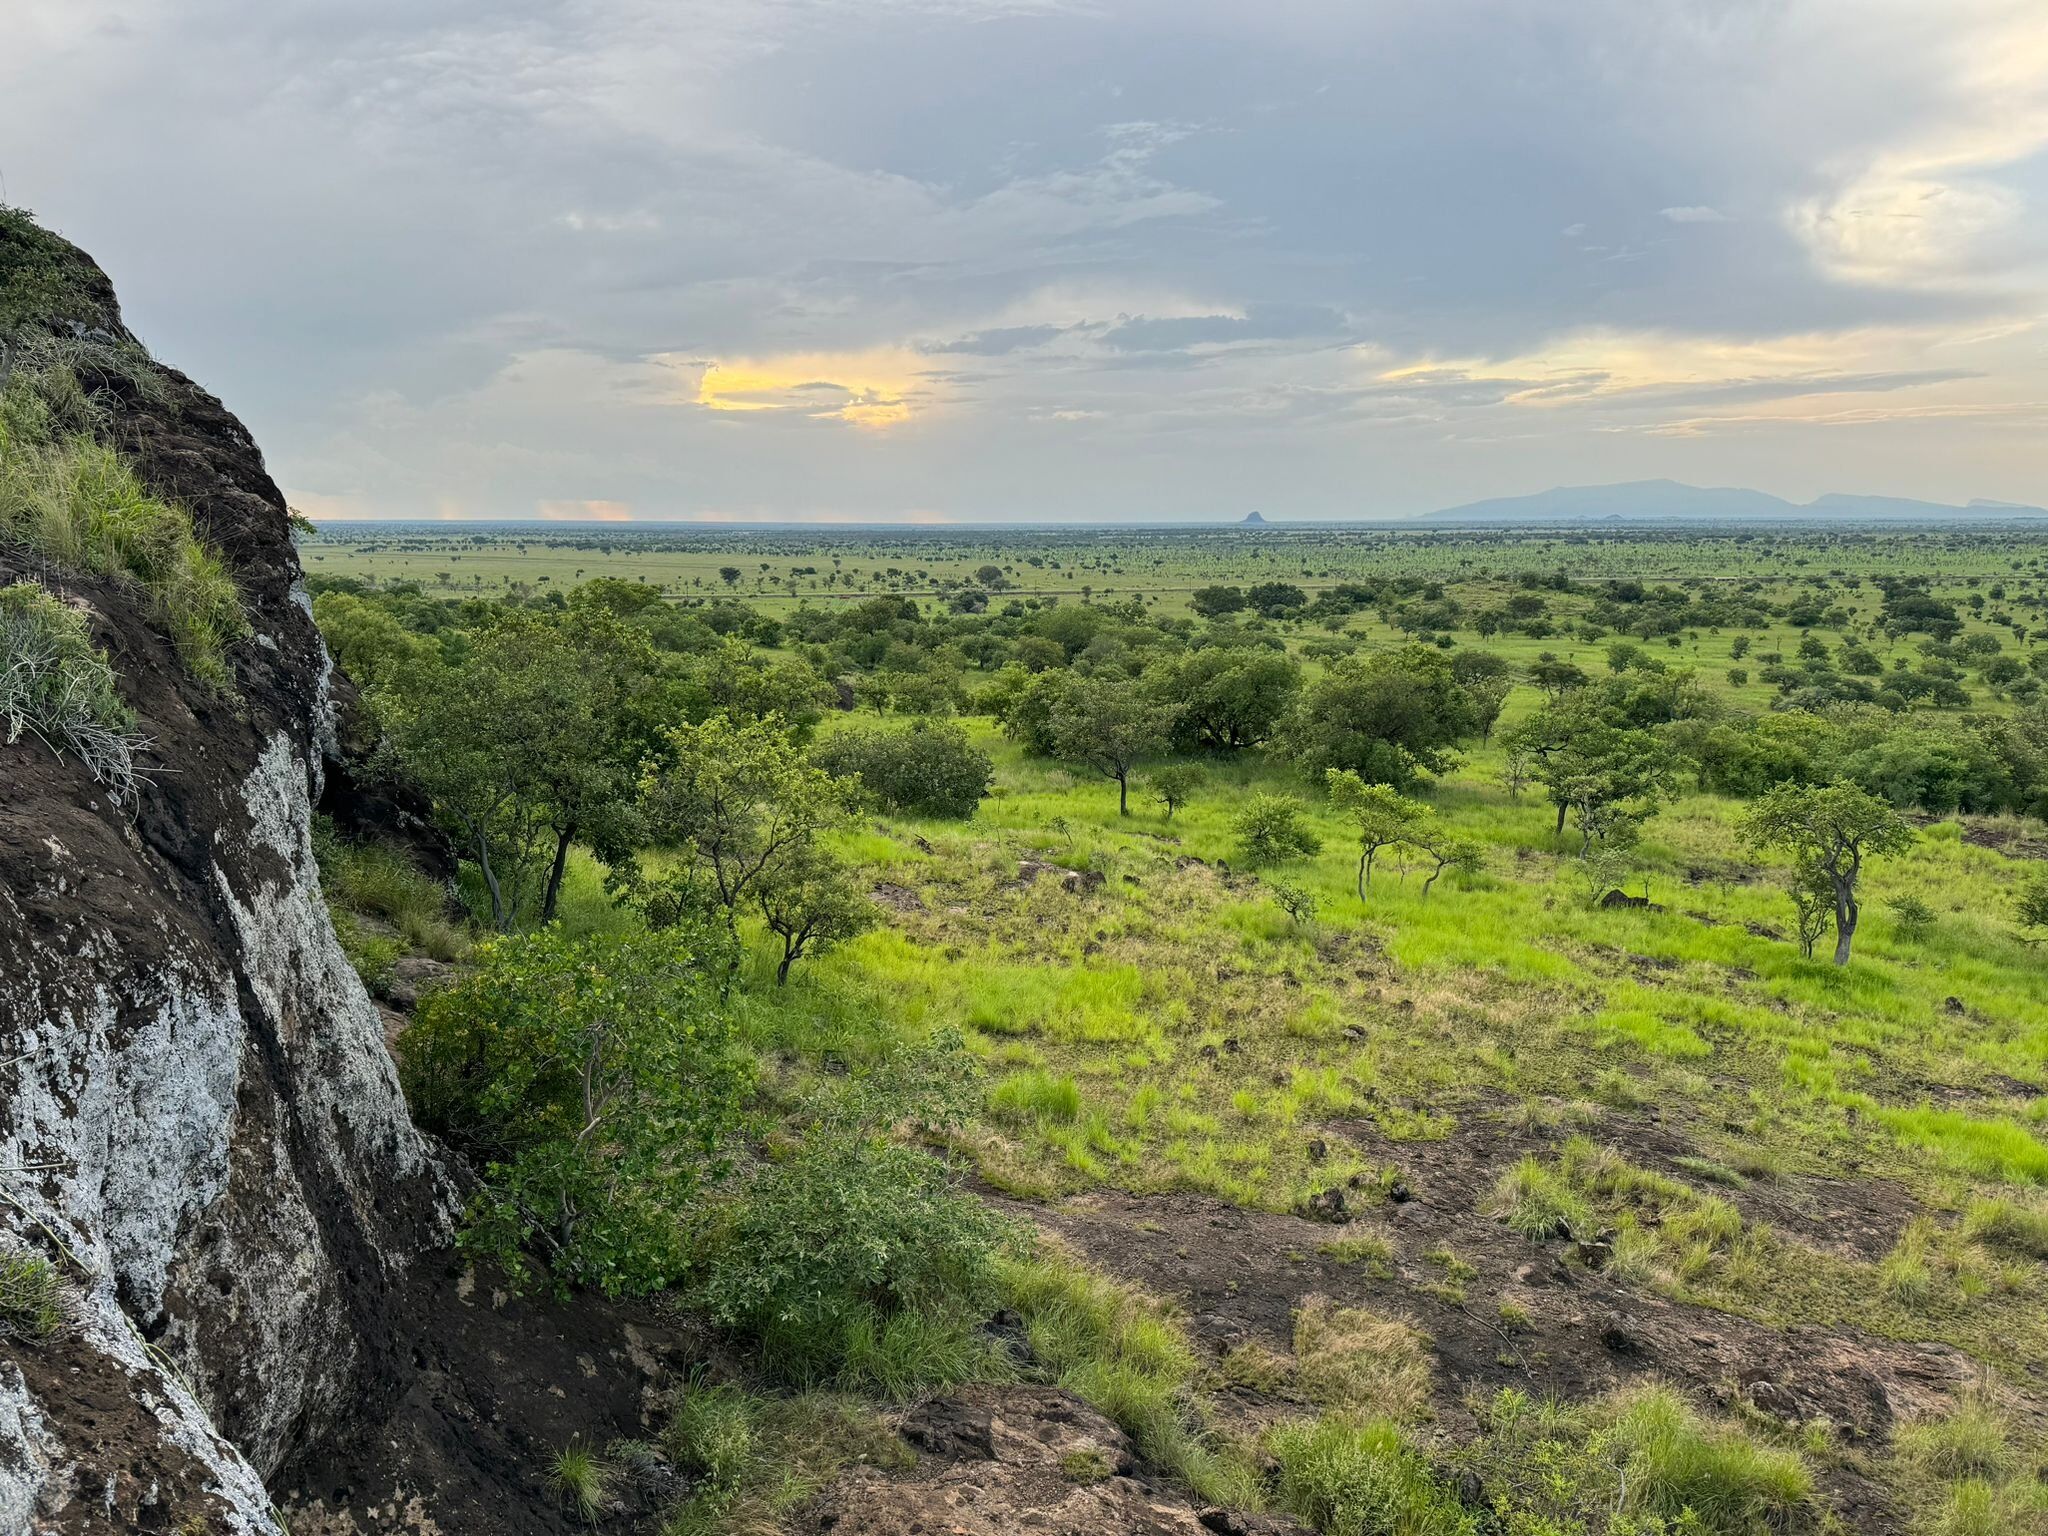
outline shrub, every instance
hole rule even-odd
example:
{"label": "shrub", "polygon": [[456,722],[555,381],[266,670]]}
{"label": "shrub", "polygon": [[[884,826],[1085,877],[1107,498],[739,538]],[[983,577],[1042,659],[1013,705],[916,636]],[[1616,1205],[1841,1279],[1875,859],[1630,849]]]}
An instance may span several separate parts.
{"label": "shrub", "polygon": [[27,731],[60,755],[71,751],[119,805],[132,797],[136,788],[134,719],[117,692],[107,657],[92,645],[82,615],[36,583],[18,582],[0,589],[0,721],[11,744]]}
{"label": "shrub", "polygon": [[1183,763],[1169,763],[1153,771],[1146,782],[1152,799],[1162,806],[1166,818],[1169,822],[1178,810],[1188,803],[1203,785],[1204,775],[1197,766]]}
{"label": "shrub", "polygon": [[1781,1529],[1813,1499],[1813,1477],[1796,1453],[1756,1444],[1736,1427],[1708,1425],[1671,1388],[1647,1386],[1629,1390],[1613,1401],[1614,1419],[1603,1436],[1611,1456],[1625,1471],[1626,1508],[1673,1521],[1690,1514],[1701,1532],[1748,1533]]}
{"label": "shrub", "polygon": [[838,732],[817,747],[813,755],[818,765],[837,777],[857,779],[869,794],[892,811],[920,816],[962,818],[971,816],[988,790],[993,774],[993,761],[956,725],[920,721],[902,730],[852,729]]}
{"label": "shrub", "polygon": [[701,1187],[718,1176],[747,1075],[716,987],[725,970],[724,936],[706,926],[571,939],[556,930],[481,945],[475,971],[453,986],[426,996],[400,1045],[401,1075],[416,1119],[482,1163],[484,1186],[472,1203],[464,1244],[501,1262],[517,1282],[529,1275],[529,1255],[537,1252],[557,1285],[592,1284],[610,1293],[647,1291],[670,1282],[685,1254],[679,1219]]}
{"label": "shrub", "polygon": [[984,1355],[973,1331],[997,1300],[997,1262],[1020,1241],[1013,1224],[960,1188],[949,1168],[929,1152],[891,1139],[891,1129],[906,1120],[934,1128],[957,1124],[967,1103],[961,1046],[949,1037],[920,1052],[897,1054],[813,1106],[813,1129],[782,1160],[759,1165],[709,1229],[696,1299],[713,1320],[758,1348],[770,1369],[801,1384],[829,1381],[898,1396],[972,1375]]}
{"label": "shrub", "polygon": [[17,1251],[0,1253],[0,1338],[46,1339],[62,1327],[61,1284],[53,1264],[35,1254]]}
{"label": "shrub", "polygon": [[1320,840],[1307,824],[1303,804],[1290,796],[1266,793],[1255,793],[1233,818],[1232,827],[1243,856],[1248,862],[1263,863],[1310,855],[1320,850]]}
{"label": "shrub", "polygon": [[2035,928],[2048,928],[2048,872],[2036,872],[2022,882],[2015,896],[2015,913],[2022,925]]}

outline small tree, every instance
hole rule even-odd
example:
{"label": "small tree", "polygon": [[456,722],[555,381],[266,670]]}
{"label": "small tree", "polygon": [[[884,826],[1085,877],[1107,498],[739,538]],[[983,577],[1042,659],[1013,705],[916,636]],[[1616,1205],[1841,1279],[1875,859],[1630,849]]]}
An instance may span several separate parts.
{"label": "small tree", "polygon": [[1287,915],[1296,928],[1313,927],[1318,911],[1318,902],[1314,893],[1305,887],[1278,880],[1268,880],[1268,884],[1275,901]]}
{"label": "small tree", "polygon": [[1048,725],[1055,755],[1065,761],[1092,769],[1119,784],[1119,815],[1128,815],[1128,781],[1139,760],[1163,752],[1173,713],[1172,706],[1153,699],[1134,679],[1074,678],[1054,705]]}
{"label": "small tree", "polygon": [[783,942],[776,974],[777,986],[783,986],[794,963],[807,954],[818,954],[869,929],[875,922],[874,904],[856,888],[844,864],[815,846],[771,867],[755,885],[755,897],[768,929]]}
{"label": "small tree", "polygon": [[2021,884],[2016,896],[2016,915],[2023,926],[2031,928],[2048,928],[2048,872],[2037,872]]}
{"label": "small tree", "polygon": [[1479,731],[1482,745],[1487,744],[1513,686],[1512,678],[1505,676],[1484,676],[1468,681],[1463,685],[1470,703],[1473,720]]}
{"label": "small tree", "polygon": [[1188,802],[1202,785],[1204,777],[1200,769],[1191,764],[1170,763],[1154,771],[1148,781],[1151,797],[1164,808],[1165,819],[1170,822],[1176,812]]}
{"label": "small tree", "polygon": [[1792,854],[1796,883],[1827,890],[1836,934],[1835,964],[1847,965],[1859,916],[1857,887],[1866,859],[1901,853],[1912,844],[1912,831],[1893,807],[1846,780],[1826,786],[1778,785],[1754,803],[1744,820],[1744,835],[1757,849],[1779,849]]}
{"label": "small tree", "polygon": [[847,822],[859,792],[853,781],[837,779],[806,760],[775,719],[736,722],[715,715],[701,725],[678,727],[669,733],[671,764],[642,780],[642,811],[653,839],[689,854],[689,865],[676,877],[687,880],[701,875],[733,926],[738,909],[752,897],[755,886],[787,864],[809,855],[818,836]]}
{"label": "small tree", "polygon": [[1788,883],[1788,894],[1794,906],[1795,936],[1805,958],[1810,959],[1819,940],[1825,936],[1834,921],[1834,902],[1832,884],[1821,871],[1802,864],[1794,868]]}
{"label": "small tree", "polygon": [[1420,849],[1429,860],[1432,867],[1421,888],[1421,897],[1426,900],[1437,880],[1448,871],[1463,874],[1476,873],[1483,865],[1482,854],[1477,844],[1469,839],[1452,835],[1440,834],[1421,839],[1410,839],[1411,845]]}
{"label": "small tree", "polygon": [[1361,854],[1357,870],[1356,887],[1359,898],[1364,900],[1371,881],[1374,860],[1381,849],[1409,839],[1423,822],[1434,814],[1431,808],[1384,785],[1366,783],[1357,772],[1330,768],[1325,776],[1332,805],[1358,827]]}
{"label": "small tree", "polygon": [[1242,854],[1248,862],[1261,863],[1314,854],[1320,850],[1320,840],[1306,823],[1302,803],[1290,796],[1265,793],[1252,795],[1232,821]]}

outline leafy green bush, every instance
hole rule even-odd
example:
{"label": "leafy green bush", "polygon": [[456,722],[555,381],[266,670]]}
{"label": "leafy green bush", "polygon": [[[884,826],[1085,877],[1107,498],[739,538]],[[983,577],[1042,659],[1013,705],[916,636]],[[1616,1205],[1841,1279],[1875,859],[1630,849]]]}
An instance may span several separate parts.
{"label": "leafy green bush", "polygon": [[1014,1225],[959,1187],[948,1167],[929,1152],[893,1139],[892,1130],[907,1121],[935,1129],[957,1124],[967,1105],[960,1042],[950,1037],[920,1051],[898,1053],[812,1106],[815,1117],[807,1136],[780,1160],[760,1164],[710,1227],[696,1299],[712,1319],[758,1348],[770,1369],[797,1383],[835,1383],[894,1396],[974,1375],[986,1355],[974,1331],[996,1304],[997,1261],[1019,1241]]}
{"label": "leafy green bush", "polygon": [[108,660],[92,644],[82,615],[36,583],[18,582],[0,589],[0,723],[10,744],[27,731],[59,753],[73,752],[119,804],[131,798],[136,788],[134,718],[118,694]]}
{"label": "leafy green bush", "polygon": [[1256,792],[1234,816],[1231,824],[1242,854],[1249,863],[1267,863],[1319,852],[1322,842],[1307,824],[1304,805],[1291,796]]}
{"label": "leafy green bush", "polygon": [[718,1176],[748,1074],[717,987],[727,962],[724,934],[707,924],[571,940],[556,930],[488,942],[476,952],[476,970],[455,985],[427,996],[400,1044],[401,1075],[415,1118],[482,1164],[485,1186],[473,1202],[464,1241],[524,1281],[536,1254],[558,1287],[591,1284],[612,1293],[659,1289],[680,1273],[686,1252],[682,1221],[699,1190]]}
{"label": "leafy green bush", "polygon": [[813,751],[818,766],[837,777],[855,778],[870,795],[889,810],[918,816],[960,818],[971,816],[988,790],[993,774],[993,761],[955,724],[919,721],[902,730],[852,729],[837,732]]}

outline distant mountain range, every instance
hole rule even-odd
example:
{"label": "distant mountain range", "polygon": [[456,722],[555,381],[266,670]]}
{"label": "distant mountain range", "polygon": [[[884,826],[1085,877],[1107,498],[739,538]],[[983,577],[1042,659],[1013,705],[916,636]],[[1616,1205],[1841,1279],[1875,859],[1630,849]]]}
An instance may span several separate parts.
{"label": "distant mountain range", "polygon": [[1960,506],[1895,497],[1832,494],[1801,504],[1756,490],[1740,488],[1702,488],[1662,479],[1592,486],[1562,487],[1524,496],[1494,498],[1430,513],[1431,520],[1516,523],[1553,523],[1595,520],[1790,521],[2000,521],[2013,518],[2048,517],[2043,508],[1979,499]]}

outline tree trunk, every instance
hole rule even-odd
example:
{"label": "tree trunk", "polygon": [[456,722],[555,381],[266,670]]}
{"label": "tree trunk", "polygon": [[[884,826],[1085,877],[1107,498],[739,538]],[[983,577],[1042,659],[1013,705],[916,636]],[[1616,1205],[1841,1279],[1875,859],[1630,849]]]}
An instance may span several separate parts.
{"label": "tree trunk", "polygon": [[553,921],[556,915],[559,894],[564,876],[567,856],[577,829],[573,826],[558,832],[557,846],[546,885],[540,918],[543,926]]}
{"label": "tree trunk", "polygon": [[491,863],[487,839],[481,831],[473,831],[472,836],[482,877],[485,881],[491,904],[493,927],[502,930],[506,927],[502,889],[498,877]]}
{"label": "tree trunk", "polygon": [[795,953],[785,942],[785,949],[777,968],[776,983],[778,987],[786,985],[787,977],[796,957]]}
{"label": "tree trunk", "polygon": [[1365,901],[1372,851],[1369,849],[1361,853],[1357,876],[1357,893],[1361,901]]}
{"label": "tree trunk", "polygon": [[1852,895],[1838,894],[1836,906],[1836,927],[1837,937],[1833,962],[1838,966],[1846,966],[1849,962],[1853,937],[1860,915],[1857,903]]}
{"label": "tree trunk", "polygon": [[1568,807],[1566,803],[1560,801],[1556,807],[1557,814],[1555,828],[1555,835],[1561,837],[1565,831],[1566,819]]}
{"label": "tree trunk", "polygon": [[1115,775],[1119,786],[1119,816],[1128,816],[1128,772],[1121,772]]}

